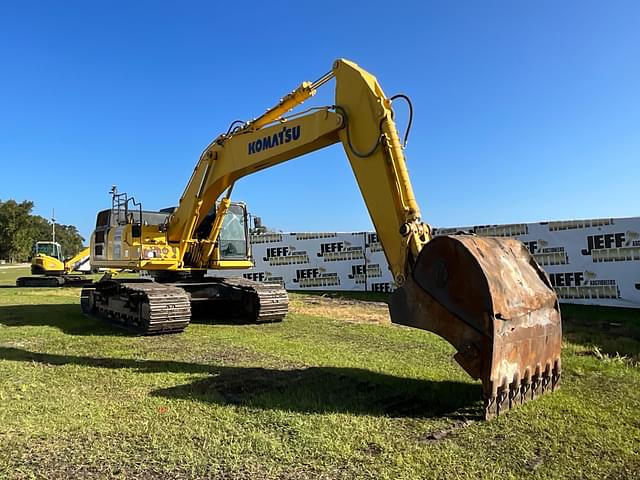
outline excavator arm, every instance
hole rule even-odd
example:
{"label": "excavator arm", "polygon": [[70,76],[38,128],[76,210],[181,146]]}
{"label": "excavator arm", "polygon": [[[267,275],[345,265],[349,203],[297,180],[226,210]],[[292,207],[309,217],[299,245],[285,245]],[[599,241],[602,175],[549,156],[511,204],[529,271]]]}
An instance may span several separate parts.
{"label": "excavator arm", "polygon": [[86,247],[69,259],[65,260],[64,265],[64,269],[65,273],[69,273],[74,272],[80,268],[83,264],[89,260],[90,254],[90,248]]}
{"label": "excavator arm", "polygon": [[[511,239],[476,237],[472,235],[432,237],[430,226],[422,222],[408,173],[402,146],[393,118],[392,101],[385,95],[375,77],[348,60],[336,60],[331,71],[316,82],[304,83],[257,119],[238,126],[213,141],[203,152],[177,209],[170,219],[167,232],[168,243],[179,243],[183,267],[202,268],[216,265],[216,241],[234,182],[247,175],[339,142],[343,145],[397,286],[389,301],[392,322],[432,331],[446,339],[457,349],[456,360],[474,378],[480,379],[483,385],[486,417],[490,418],[558,386],[560,378],[561,321],[557,298],[547,278],[522,243]],[[335,77],[335,105],[287,117],[283,116],[316,93],[316,88]],[[194,233],[225,191],[208,237],[194,241]]]}
{"label": "excavator arm", "polygon": [[[185,266],[198,267],[212,266],[211,255],[215,254],[214,245],[220,231],[220,222],[215,223],[207,239],[194,241],[194,233],[212,208],[225,191],[230,191],[235,181],[249,174],[340,142],[344,147],[396,282],[403,283],[422,247],[430,238],[429,226],[421,222],[419,209],[411,185],[400,140],[394,123],[391,102],[384,94],[375,77],[348,60],[337,60],[330,72],[314,83],[305,82],[262,116],[225,135],[220,136],[205,149],[181,198],[179,206],[170,219],[167,234],[168,241],[179,243]],[[334,77],[336,84],[336,102],[334,106],[315,109],[309,113],[283,118],[284,114],[315,94],[316,88]],[[217,218],[222,218],[229,200],[227,195],[218,207]]]}

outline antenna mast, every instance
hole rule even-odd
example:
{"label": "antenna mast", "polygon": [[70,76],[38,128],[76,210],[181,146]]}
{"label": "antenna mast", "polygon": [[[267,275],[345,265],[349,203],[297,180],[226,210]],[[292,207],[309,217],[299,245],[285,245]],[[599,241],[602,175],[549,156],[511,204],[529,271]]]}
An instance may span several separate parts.
{"label": "antenna mast", "polygon": [[56,241],[55,236],[55,209],[52,209],[52,219],[51,217],[52,223],[52,241],[54,242]]}

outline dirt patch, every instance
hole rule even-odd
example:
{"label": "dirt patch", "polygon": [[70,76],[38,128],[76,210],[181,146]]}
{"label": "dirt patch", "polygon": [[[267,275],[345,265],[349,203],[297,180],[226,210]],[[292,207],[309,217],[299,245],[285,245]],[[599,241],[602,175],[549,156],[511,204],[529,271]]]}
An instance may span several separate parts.
{"label": "dirt patch", "polygon": [[430,432],[420,437],[419,440],[420,443],[431,443],[438,442],[442,440],[455,434],[461,430],[475,423],[474,421],[466,419],[462,419],[454,422],[450,427],[443,429]]}
{"label": "dirt patch", "polygon": [[148,343],[140,343],[136,353],[138,358],[147,359],[190,362],[204,365],[211,364],[223,364],[258,363],[264,361],[267,355],[257,352],[246,347],[227,345],[214,345],[204,346],[198,345],[198,348],[190,347],[189,339],[171,335],[162,335],[155,337],[144,337],[143,340]]}
{"label": "dirt patch", "polygon": [[228,367],[239,366],[250,366],[258,364],[266,367],[287,370],[298,368],[304,368],[306,365],[302,363],[293,361],[263,352],[259,352],[246,348],[235,346],[234,347],[222,348],[204,353],[198,353],[189,357],[189,360],[204,364],[228,366]]}
{"label": "dirt patch", "polygon": [[371,456],[378,456],[382,454],[383,452],[383,448],[379,445],[375,443],[371,442],[370,442],[361,450],[365,453]]}
{"label": "dirt patch", "polygon": [[344,298],[335,298],[327,296],[296,294],[292,296],[290,306],[290,312],[300,314],[319,316],[357,323],[390,324],[390,318],[387,304],[384,302],[368,301]]}

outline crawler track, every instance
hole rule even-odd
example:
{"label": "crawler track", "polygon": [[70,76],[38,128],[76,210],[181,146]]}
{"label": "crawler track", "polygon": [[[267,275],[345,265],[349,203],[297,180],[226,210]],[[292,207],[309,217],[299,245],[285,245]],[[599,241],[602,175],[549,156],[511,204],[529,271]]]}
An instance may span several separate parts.
{"label": "crawler track", "polygon": [[105,320],[143,335],[152,334],[176,333],[183,331],[190,322],[191,312],[189,294],[182,289],[177,287],[149,282],[121,282],[110,280],[84,287],[81,294],[81,309],[86,315]]}
{"label": "crawler track", "polygon": [[265,284],[237,277],[228,278],[208,278],[197,281],[181,281],[169,284],[146,281],[131,281],[105,280],[84,287],[81,296],[81,309],[86,315],[113,323],[140,334],[154,334],[175,333],[184,330],[191,320],[193,306],[210,318],[239,318],[242,322],[255,323],[280,322],[288,313],[288,294],[279,284]]}
{"label": "crawler track", "polygon": [[51,276],[30,276],[26,277],[21,277],[16,280],[16,286],[19,287],[59,287],[64,285],[64,281],[61,277]]}
{"label": "crawler track", "polygon": [[80,287],[92,282],[92,280],[88,279],[81,275],[68,275],[56,276],[50,275],[52,276],[33,276],[21,277],[16,280],[16,286],[19,287],[67,287]]}
{"label": "crawler track", "polygon": [[281,322],[288,312],[288,295],[285,289],[278,284],[270,283],[262,283],[253,281],[240,277],[228,277],[218,279],[221,285],[225,285],[229,288],[237,289],[242,292],[242,298],[241,302],[245,305],[253,304],[253,307],[249,313],[253,314],[253,318],[248,318],[247,320],[258,323],[269,322]]}

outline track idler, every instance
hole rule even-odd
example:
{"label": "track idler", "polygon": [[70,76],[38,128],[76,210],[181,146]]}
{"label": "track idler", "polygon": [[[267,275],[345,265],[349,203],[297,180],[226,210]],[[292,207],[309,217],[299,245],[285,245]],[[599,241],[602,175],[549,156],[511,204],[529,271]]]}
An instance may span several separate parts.
{"label": "track idler", "polygon": [[561,320],[557,297],[546,275],[522,243],[512,239],[461,235],[437,237],[427,243],[418,256],[412,273],[402,286],[395,290],[390,297],[390,313],[393,322],[434,332],[449,341],[457,350],[454,358],[472,378],[482,380],[485,403],[485,418],[490,419],[524,402],[558,388],[561,374]]}

